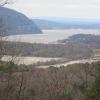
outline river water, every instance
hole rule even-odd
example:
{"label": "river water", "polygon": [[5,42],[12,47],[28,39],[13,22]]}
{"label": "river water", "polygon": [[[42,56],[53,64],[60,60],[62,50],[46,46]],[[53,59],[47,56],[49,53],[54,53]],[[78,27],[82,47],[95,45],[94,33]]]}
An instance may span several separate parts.
{"label": "river water", "polygon": [[43,34],[34,34],[20,35],[14,35],[6,37],[5,36],[5,40],[10,41],[24,42],[33,43],[54,43],[58,40],[66,39],[70,36],[77,34],[91,34],[100,35],[100,30],[98,29],[99,30],[95,29],[68,29],[64,30],[42,30],[43,32]]}

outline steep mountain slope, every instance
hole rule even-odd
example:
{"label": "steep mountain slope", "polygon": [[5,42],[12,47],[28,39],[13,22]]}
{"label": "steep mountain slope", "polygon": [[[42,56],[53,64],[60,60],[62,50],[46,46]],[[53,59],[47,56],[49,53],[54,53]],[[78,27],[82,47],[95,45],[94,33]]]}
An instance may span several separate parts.
{"label": "steep mountain slope", "polygon": [[41,33],[40,29],[38,28],[34,22],[29,19],[24,15],[18,12],[7,8],[1,7],[0,8],[0,27],[3,32],[1,33],[0,34],[5,35],[9,35],[24,34],[34,34]]}

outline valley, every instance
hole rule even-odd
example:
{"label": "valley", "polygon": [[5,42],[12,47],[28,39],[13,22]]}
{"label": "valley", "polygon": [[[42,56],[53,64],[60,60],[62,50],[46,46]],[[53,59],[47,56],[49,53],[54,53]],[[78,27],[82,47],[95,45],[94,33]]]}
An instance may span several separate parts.
{"label": "valley", "polygon": [[[70,2],[67,0],[25,0],[0,0],[0,100],[100,100],[100,19],[98,15],[97,17],[96,11],[99,15],[99,5],[96,9],[96,7],[98,3],[93,1],[88,1],[83,2],[82,0],[70,0]],[[93,16],[90,16],[92,12]],[[17,1],[19,2],[17,6]],[[89,7],[91,10],[90,12]]]}
{"label": "valley", "polygon": [[[32,65],[37,66],[38,68],[38,64],[36,63],[40,63],[42,68],[46,68],[50,66],[52,66],[52,61],[54,66],[61,66],[69,64],[73,64],[79,62],[77,63],[91,62],[91,59],[93,63],[94,62],[100,60],[94,56],[96,55],[94,51],[100,47],[99,44],[98,40],[93,41],[92,37],[97,36],[96,38],[99,36],[100,32],[100,30],[94,29],[68,29],[66,30],[42,30],[43,34],[33,34],[25,35],[14,35],[3,37],[4,40],[9,42],[5,45],[8,45],[6,49],[9,51],[14,51],[10,53],[7,53],[7,55],[3,56],[2,61],[8,61],[13,59],[11,58],[16,58],[14,62],[19,64]],[[89,41],[92,41],[88,43],[86,41],[84,42],[85,41],[80,42],[78,39],[78,34],[80,37],[82,33],[83,36],[81,37],[86,39],[86,36],[90,36]],[[18,57],[15,53],[15,57],[12,57],[14,56],[15,51],[17,54],[19,53],[19,55]],[[64,40],[64,41],[66,40],[67,42],[60,42]],[[76,36],[75,39],[77,40],[74,40],[74,36]],[[73,37],[72,39],[68,37]],[[17,49],[17,53],[16,51],[16,47]],[[43,66],[41,65],[45,65],[46,66]],[[14,55],[12,56],[10,56],[10,55]],[[67,40],[68,38],[68,41]]]}

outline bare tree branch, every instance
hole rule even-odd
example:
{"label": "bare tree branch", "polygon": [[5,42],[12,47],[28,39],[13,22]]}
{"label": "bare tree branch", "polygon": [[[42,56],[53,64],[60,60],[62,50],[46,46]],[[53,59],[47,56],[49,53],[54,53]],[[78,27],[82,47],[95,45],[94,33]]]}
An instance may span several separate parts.
{"label": "bare tree branch", "polygon": [[13,0],[0,0],[0,6],[3,6],[7,4],[13,3]]}

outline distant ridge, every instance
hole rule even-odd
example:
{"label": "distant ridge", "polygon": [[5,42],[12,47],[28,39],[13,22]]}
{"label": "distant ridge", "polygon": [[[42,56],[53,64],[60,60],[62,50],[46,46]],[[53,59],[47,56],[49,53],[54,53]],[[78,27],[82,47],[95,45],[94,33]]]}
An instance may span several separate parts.
{"label": "distant ridge", "polygon": [[7,8],[1,7],[0,8],[0,27],[3,32],[1,33],[0,34],[1,35],[5,35],[3,36],[8,35],[13,35],[28,34],[36,34],[41,33],[41,31],[33,21],[32,21],[24,15],[18,12]]}
{"label": "distant ridge", "polygon": [[72,19],[74,18],[70,19],[59,19],[59,20],[55,18],[55,19],[50,18],[52,19],[48,18],[49,19],[41,19],[43,18],[40,19],[36,18],[38,19],[34,18],[32,19],[37,25],[37,26],[41,28],[42,29],[100,29],[100,20],[93,20],[83,19],[85,20],[81,19]]}
{"label": "distant ridge", "polygon": [[34,23],[35,21],[35,25],[36,23],[38,27],[42,29],[53,29],[60,28],[58,29],[64,28],[64,24],[59,23],[59,22],[47,20],[41,19],[32,19]]}

